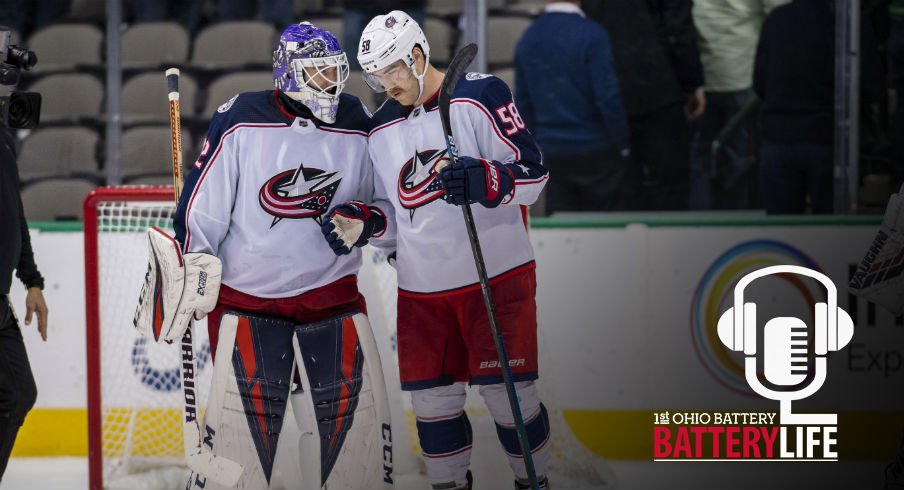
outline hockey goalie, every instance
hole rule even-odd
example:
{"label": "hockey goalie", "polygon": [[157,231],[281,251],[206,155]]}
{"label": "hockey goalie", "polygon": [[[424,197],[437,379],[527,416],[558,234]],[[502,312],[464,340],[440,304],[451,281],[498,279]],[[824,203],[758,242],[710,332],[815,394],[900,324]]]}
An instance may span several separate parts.
{"label": "hockey goalie", "polygon": [[[904,313],[904,261],[904,185],[900,190],[891,196],[884,216],[876,235],[867,250],[849,284],[850,292],[882,307],[897,316]],[[885,468],[885,489],[904,489],[904,433],[903,433],[894,460]]]}
{"label": "hockey goalie", "polygon": [[[225,102],[212,117],[200,154],[187,178],[174,219],[175,239],[158,229],[149,229],[150,253],[148,272],[134,326],[156,341],[178,342],[191,332],[191,320],[206,316],[215,364],[209,402],[195,441],[187,430],[186,449],[192,474],[186,488],[207,490],[233,487],[254,490],[270,489],[278,446],[298,446],[298,468],[283,473],[300,474],[300,481],[285,482],[291,489],[372,489],[392,486],[392,441],[388,403],[379,356],[356,279],[363,259],[358,245],[385,231],[386,219],[381,209],[368,205],[373,184],[367,149],[368,114],[358,99],[342,92],[349,73],[347,59],[334,35],[310,23],[290,25],[281,36],[273,57],[275,90],[242,93]],[[338,256],[322,238],[320,226],[335,219],[348,220],[354,210],[368,217],[355,227],[347,252]],[[289,404],[301,434],[298,441],[279,440]],[[187,351],[183,345],[183,369],[192,369],[190,339]]]}

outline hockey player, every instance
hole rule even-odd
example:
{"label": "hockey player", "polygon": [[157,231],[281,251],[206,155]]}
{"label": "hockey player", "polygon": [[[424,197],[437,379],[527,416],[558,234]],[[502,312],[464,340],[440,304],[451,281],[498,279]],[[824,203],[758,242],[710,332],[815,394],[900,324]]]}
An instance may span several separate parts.
{"label": "hockey player", "polygon": [[[479,391],[496,422],[498,435],[516,477],[516,489],[530,487],[502,377],[459,204],[471,203],[486,263],[500,328],[503,333],[541,487],[545,489],[549,431],[548,416],[537,394],[537,354],[534,256],[525,225],[526,206],[534,202],[548,178],[537,144],[522,122],[507,84],[494,76],[470,72],[458,84],[451,103],[451,126],[462,158],[450,163],[436,103],[444,75],[430,64],[430,47],[419,25],[400,10],[373,18],[362,34],[357,58],[371,87],[391,96],[374,115],[369,148],[375,170],[375,200],[391,218],[385,234],[370,243],[396,249],[399,291],[398,310],[398,350],[402,390],[410,391],[428,477],[434,489],[471,489],[470,474],[471,427],[464,409],[466,395],[465,382],[480,386]],[[330,243],[355,244],[357,235],[340,223],[337,230],[329,223],[323,229]],[[375,214],[357,212],[358,227],[365,229]]]}
{"label": "hockey player", "polygon": [[[373,176],[366,145],[370,116],[357,98],[342,92],[349,73],[346,55],[333,35],[307,22],[287,27],[273,56],[275,90],[242,93],[223,103],[213,116],[201,152],[188,177],[174,220],[176,238],[184,255],[186,285],[174,321],[151,333],[157,338],[179,339],[188,324],[181,316],[203,317],[207,312],[212,350],[216,353],[213,385],[202,431],[204,443],[215,455],[237,462],[243,467],[238,488],[261,490],[269,488],[280,430],[293,381],[299,386],[290,393],[295,417],[302,434],[299,446],[302,482],[291,482],[292,488],[377,488],[392,481],[388,409],[378,355],[365,315],[365,303],[357,288],[356,275],[362,262],[360,251],[339,257],[324,242],[319,230],[334,204],[370,197]],[[202,474],[192,474],[188,489],[220,488]],[[371,215],[369,234],[380,234],[386,225],[378,210]],[[159,239],[153,259],[166,259],[165,239]],[[209,262],[222,262],[222,277],[220,282]],[[205,294],[204,305],[185,312],[185,305],[200,305]],[[200,257],[203,270],[192,272]]]}

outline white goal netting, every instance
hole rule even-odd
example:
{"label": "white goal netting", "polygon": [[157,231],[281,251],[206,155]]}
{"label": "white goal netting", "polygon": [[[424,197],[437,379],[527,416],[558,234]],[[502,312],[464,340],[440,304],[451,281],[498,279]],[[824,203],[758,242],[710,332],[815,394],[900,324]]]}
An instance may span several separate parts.
{"label": "white goal netting", "polygon": [[[171,187],[127,187],[98,189],[85,202],[85,250],[88,328],[89,440],[89,469],[91,489],[184,489],[187,473],[183,463],[182,423],[181,360],[178,346],[148,342],[131,325],[147,265],[146,228],[156,226],[171,233],[174,208]],[[358,285],[368,301],[368,313],[381,353],[393,417],[395,484],[400,490],[429,488],[419,458],[409,398],[400,393],[395,346],[395,317],[396,291],[395,272],[378,252],[367,247]],[[572,434],[554,400],[545,400],[552,422],[550,482],[558,489],[616,489],[615,477],[604,460],[591,454]],[[475,431],[472,461],[476,489],[510,488],[513,480],[495,434],[492,420],[475,390],[469,395],[468,410]],[[200,408],[205,406],[212,373],[206,321],[195,322],[195,346]],[[298,458],[284,454],[278,456],[272,488],[298,489],[294,470],[281,470],[280,461],[289,464]],[[292,415],[288,414],[280,443],[280,453],[294,451],[298,444],[282,443],[297,438]]]}
{"label": "white goal netting", "polygon": [[[100,488],[96,469],[101,468],[103,488],[135,488],[131,474],[154,474],[159,479],[181,479],[184,486],[182,462],[184,452],[182,434],[181,354],[178,345],[157,344],[141,336],[131,324],[147,265],[147,227],[155,226],[172,233],[173,199],[166,200],[167,191],[159,189],[146,189],[146,195],[105,195],[98,190],[92,208],[92,219],[86,219],[86,280],[96,274],[96,293],[87,290],[89,316],[96,311],[96,321],[89,321],[89,366],[96,362],[96,376],[89,370],[89,430],[92,488]],[[199,406],[204,407],[211,376],[211,358],[205,321],[195,324],[197,378],[200,391]],[[89,236],[96,239],[96,247],[90,245]],[[130,199],[159,199],[151,202]]]}

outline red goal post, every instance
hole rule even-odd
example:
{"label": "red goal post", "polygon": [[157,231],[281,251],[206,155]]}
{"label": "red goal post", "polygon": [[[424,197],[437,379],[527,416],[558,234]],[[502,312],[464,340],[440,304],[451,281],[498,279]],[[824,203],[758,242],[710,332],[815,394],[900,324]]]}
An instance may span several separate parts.
{"label": "red goal post", "polygon": [[178,368],[179,348],[175,345],[155,344],[142,338],[131,324],[147,264],[146,229],[152,225],[170,231],[175,210],[172,186],[97,187],[83,201],[85,280],[89,486],[90,490],[101,490],[115,479],[142,474],[153,475],[156,470],[185,471],[181,462],[183,450],[181,423],[179,419],[178,376],[173,376],[172,367]]}

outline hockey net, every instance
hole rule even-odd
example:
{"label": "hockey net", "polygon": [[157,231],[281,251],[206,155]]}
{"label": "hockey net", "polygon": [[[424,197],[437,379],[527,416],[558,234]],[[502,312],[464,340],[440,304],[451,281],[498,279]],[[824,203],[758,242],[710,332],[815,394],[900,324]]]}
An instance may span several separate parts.
{"label": "hockey net", "polygon": [[[183,464],[181,366],[181,354],[178,346],[151,342],[139,334],[132,323],[147,264],[147,228],[154,226],[171,232],[174,207],[172,187],[122,187],[96,189],[85,201],[85,248],[90,488],[164,488],[177,484],[184,486],[186,473]],[[197,322],[195,329],[195,347],[200,406],[204,407],[210,382],[210,351],[204,322]],[[148,483],[136,483],[141,476]]]}
{"label": "hockey net", "polygon": [[[89,489],[183,489],[188,472],[183,460],[181,360],[179,346],[149,342],[131,325],[147,266],[147,227],[155,226],[172,233],[172,218],[175,211],[172,187],[114,187],[97,189],[87,197],[84,207],[89,439]],[[368,312],[382,356],[393,421],[396,489],[429,488],[420,463],[409,398],[400,393],[395,348],[396,281],[394,271],[377,250],[367,248],[358,283],[368,302]],[[615,479],[605,462],[589,453],[573,436],[553,400],[546,400],[552,423],[550,478],[558,489],[615,489]],[[512,478],[498,469],[508,467],[496,438],[493,422],[476,393],[470,393],[467,408],[474,427],[473,469],[477,488],[510,488]],[[199,406],[205,408],[212,370],[206,320],[194,323]],[[295,488],[279,480],[279,467],[274,470],[273,488]],[[292,427],[284,427],[281,440],[295,437]],[[294,420],[288,413],[285,420]]]}

